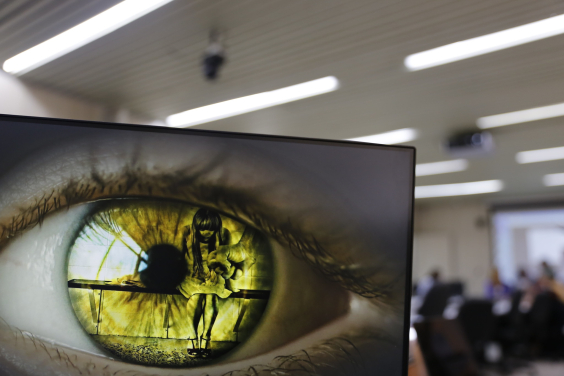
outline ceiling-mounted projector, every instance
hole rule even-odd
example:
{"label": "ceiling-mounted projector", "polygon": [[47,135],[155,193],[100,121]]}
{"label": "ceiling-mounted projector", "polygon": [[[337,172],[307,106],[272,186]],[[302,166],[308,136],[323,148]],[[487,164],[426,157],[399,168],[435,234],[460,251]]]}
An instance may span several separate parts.
{"label": "ceiling-mounted projector", "polygon": [[443,145],[446,152],[454,157],[469,157],[487,155],[494,151],[494,142],[491,133],[484,131],[468,130],[464,131],[458,132],[447,138]]}

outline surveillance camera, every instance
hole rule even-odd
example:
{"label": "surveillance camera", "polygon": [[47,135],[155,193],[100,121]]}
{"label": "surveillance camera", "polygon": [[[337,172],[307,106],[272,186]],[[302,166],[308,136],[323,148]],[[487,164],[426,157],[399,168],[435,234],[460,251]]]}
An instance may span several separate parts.
{"label": "surveillance camera", "polygon": [[209,80],[215,80],[218,76],[219,71],[225,60],[223,47],[217,42],[212,42],[207,48],[203,60],[202,65],[204,76]]}

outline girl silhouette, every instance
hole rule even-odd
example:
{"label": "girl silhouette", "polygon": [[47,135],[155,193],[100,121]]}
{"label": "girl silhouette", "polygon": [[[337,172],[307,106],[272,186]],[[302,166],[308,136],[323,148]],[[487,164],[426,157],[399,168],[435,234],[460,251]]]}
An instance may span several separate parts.
{"label": "girl silhouette", "polygon": [[[192,225],[186,228],[183,235],[183,250],[189,271],[184,281],[179,287],[180,292],[189,299],[187,305],[190,332],[189,337],[192,346],[187,350],[190,356],[208,357],[211,353],[210,344],[211,331],[218,312],[217,307],[218,295],[225,299],[230,293],[225,287],[225,281],[210,268],[208,263],[209,255],[223,245],[228,243],[229,234],[228,230],[223,228],[221,218],[217,212],[202,208],[197,211],[193,218]],[[198,326],[203,316],[203,334],[198,338]]]}

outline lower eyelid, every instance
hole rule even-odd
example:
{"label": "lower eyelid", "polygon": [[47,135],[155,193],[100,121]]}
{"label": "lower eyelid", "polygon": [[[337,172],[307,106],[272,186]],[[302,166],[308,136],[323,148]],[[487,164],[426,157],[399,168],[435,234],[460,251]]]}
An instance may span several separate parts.
{"label": "lower eyelid", "polygon": [[[154,375],[162,372],[171,375],[201,374],[202,369],[172,371],[151,369],[150,371],[145,372],[142,367],[118,362],[97,356],[41,339],[28,332],[21,331],[0,323],[0,346],[4,359],[0,358],[0,368],[20,374],[36,374],[39,367],[42,375],[51,375],[58,374],[63,370],[71,375],[97,374],[101,371],[105,374],[133,373],[137,375]],[[315,357],[317,351],[327,354],[327,348],[334,341],[334,352],[339,353],[352,364],[358,362],[354,353],[356,349],[350,340],[339,338],[326,341],[317,346],[301,350],[292,355],[276,357],[272,363],[249,365],[239,370],[228,370],[222,369],[219,374],[231,373],[242,374],[254,374],[250,369],[260,369],[262,375],[266,372],[290,369],[295,365],[309,358]],[[208,368],[208,371],[213,372],[213,368]],[[320,364],[322,359],[316,359]],[[315,366],[310,370],[315,372]],[[349,351],[343,349],[349,347]],[[11,361],[7,361],[8,357]]]}
{"label": "lower eyelid", "polygon": [[[274,375],[282,371],[299,368],[307,374],[326,374],[322,370],[329,371],[338,368],[341,374],[370,374],[377,365],[386,365],[386,352],[400,343],[400,338],[394,338],[372,323],[378,314],[373,307],[366,311],[362,298],[356,297],[352,305],[356,307],[347,318],[342,319],[295,343],[276,350],[274,354],[266,354],[252,361],[244,361],[207,368],[207,375]],[[123,373],[139,375],[201,375],[202,369],[186,370],[156,369],[122,363],[111,359],[84,352],[42,339],[29,333],[10,326],[0,319],[0,368],[13,370],[16,374],[37,374],[39,368],[42,375],[55,375],[63,371],[71,375],[95,374],[112,375]],[[374,349],[381,351],[381,356],[373,353]],[[388,374],[400,374],[399,369]],[[321,341],[318,338],[330,338]],[[9,357],[12,361],[6,362]]]}

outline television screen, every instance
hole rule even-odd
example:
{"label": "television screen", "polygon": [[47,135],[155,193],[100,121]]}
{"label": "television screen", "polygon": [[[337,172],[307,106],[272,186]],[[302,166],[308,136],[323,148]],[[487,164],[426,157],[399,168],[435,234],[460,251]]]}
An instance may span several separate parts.
{"label": "television screen", "polygon": [[9,374],[115,375],[119,374],[214,375],[407,375],[408,289],[410,285],[414,159],[414,148],[349,142],[9,116],[0,116],[0,368]]}

